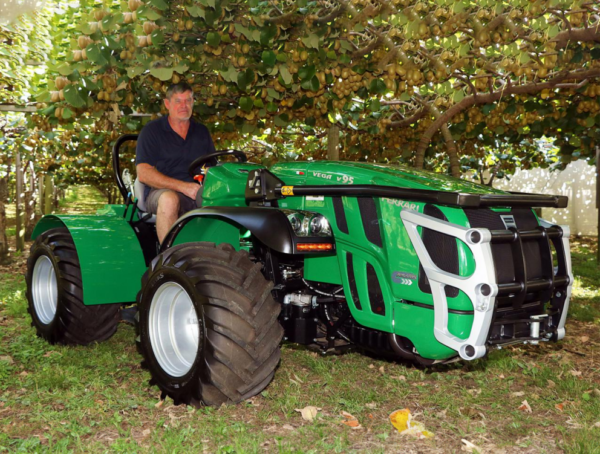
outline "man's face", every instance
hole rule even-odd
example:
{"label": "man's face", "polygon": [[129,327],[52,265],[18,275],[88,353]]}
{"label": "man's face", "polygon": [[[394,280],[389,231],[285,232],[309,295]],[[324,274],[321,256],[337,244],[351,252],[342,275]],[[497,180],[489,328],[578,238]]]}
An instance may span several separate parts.
{"label": "man's face", "polygon": [[191,118],[193,109],[193,94],[190,90],[183,93],[174,93],[171,97],[164,100],[165,105],[172,119],[182,121],[187,121]]}

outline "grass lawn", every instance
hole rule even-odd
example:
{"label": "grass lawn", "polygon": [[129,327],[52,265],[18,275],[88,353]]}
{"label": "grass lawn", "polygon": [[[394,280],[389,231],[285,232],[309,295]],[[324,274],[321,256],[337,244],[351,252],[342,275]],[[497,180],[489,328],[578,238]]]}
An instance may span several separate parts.
{"label": "grass lawn", "polygon": [[[263,452],[300,453],[310,452],[437,453],[463,453],[467,440],[484,453],[600,453],[600,271],[595,262],[596,239],[574,239],[572,251],[576,278],[566,338],[559,343],[512,347],[492,352],[486,359],[422,370],[405,363],[391,362],[356,353],[325,357],[292,343],[282,345],[282,360],[272,383],[263,393],[237,406],[199,409],[173,405],[171,400],[161,401],[158,388],[148,385],[149,373],[140,367],[141,358],[135,347],[135,329],[123,323],[111,340],[89,347],[51,346],[35,336],[26,307],[24,275],[26,255],[16,256],[11,266],[0,267],[0,452],[195,452],[228,453]],[[435,437],[421,440],[399,434],[388,419],[391,412],[406,407]],[[86,187],[68,193],[61,210],[76,213],[92,212],[103,203],[99,194]],[[319,407],[315,421],[304,421],[297,410],[308,406]],[[354,429],[344,424],[343,411],[356,417],[362,427]]]}

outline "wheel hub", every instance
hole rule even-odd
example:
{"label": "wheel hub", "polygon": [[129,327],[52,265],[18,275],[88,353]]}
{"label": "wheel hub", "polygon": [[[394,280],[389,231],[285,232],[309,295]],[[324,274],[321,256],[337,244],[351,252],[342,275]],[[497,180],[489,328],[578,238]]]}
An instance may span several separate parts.
{"label": "wheel hub", "polygon": [[168,282],[161,285],[152,298],[149,313],[149,337],[154,355],[163,370],[173,377],[182,377],[190,371],[198,353],[200,334],[200,329],[197,314],[191,298],[182,286],[174,282]]}
{"label": "wheel hub", "polygon": [[47,325],[53,321],[56,315],[58,298],[56,273],[52,262],[48,256],[42,255],[37,260],[34,266],[33,273],[31,290],[33,299],[33,305],[37,316],[41,323]]}

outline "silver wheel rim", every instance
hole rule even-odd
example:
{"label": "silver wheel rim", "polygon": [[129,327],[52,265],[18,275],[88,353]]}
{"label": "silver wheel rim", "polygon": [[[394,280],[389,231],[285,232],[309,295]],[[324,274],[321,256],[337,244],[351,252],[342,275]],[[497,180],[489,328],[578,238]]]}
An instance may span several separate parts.
{"label": "silver wheel rim", "polygon": [[190,371],[196,358],[199,344],[199,327],[197,314],[189,294],[184,290],[182,286],[174,282],[168,282],[161,285],[154,295],[149,309],[149,337],[154,355],[163,370],[173,377],[182,377]]}
{"label": "silver wheel rim", "polygon": [[56,273],[52,262],[49,257],[42,255],[37,260],[34,266],[32,281],[32,293],[34,310],[40,322],[46,325],[50,323],[54,320],[56,314],[58,297]]}

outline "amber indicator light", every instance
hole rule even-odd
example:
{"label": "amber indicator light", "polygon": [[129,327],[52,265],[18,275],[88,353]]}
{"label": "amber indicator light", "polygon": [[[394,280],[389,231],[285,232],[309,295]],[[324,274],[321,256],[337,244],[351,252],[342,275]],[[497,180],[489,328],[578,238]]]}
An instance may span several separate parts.
{"label": "amber indicator light", "polygon": [[298,251],[328,251],[333,250],[333,244],[329,243],[301,243],[296,245],[296,247]]}

